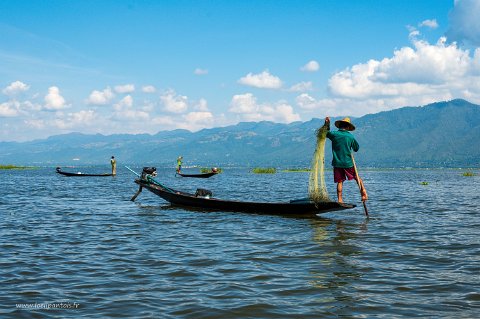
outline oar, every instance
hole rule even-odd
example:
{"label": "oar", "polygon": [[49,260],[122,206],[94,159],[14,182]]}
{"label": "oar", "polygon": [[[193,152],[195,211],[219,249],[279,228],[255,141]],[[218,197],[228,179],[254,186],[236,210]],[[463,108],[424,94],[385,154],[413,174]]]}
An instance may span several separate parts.
{"label": "oar", "polygon": [[[353,163],[356,176],[360,192],[361,197],[362,195],[362,186],[360,185],[360,181],[359,177],[358,172],[354,158],[353,154],[352,152],[351,156]],[[366,206],[365,200],[362,200],[363,206],[364,208],[365,214],[368,218],[368,210]],[[364,189],[364,185],[362,181],[362,183]]]}
{"label": "oar", "polygon": [[137,192],[135,194],[131,199],[131,201],[135,201],[135,200],[137,197],[142,191],[143,187],[141,186],[139,186],[139,188]]}
{"label": "oar", "polygon": [[127,166],[123,166],[126,168],[136,175],[138,177],[142,176]]}
{"label": "oar", "polygon": [[[166,190],[172,193],[176,192],[174,190],[167,187],[163,185],[159,182],[157,181],[152,177],[148,175],[147,176],[147,182],[149,182],[157,185],[160,186]],[[139,177],[141,177],[142,176],[127,166],[125,166],[126,168]]]}
{"label": "oar", "polygon": [[[135,201],[135,200],[142,191],[143,187],[141,186],[140,185],[138,190],[131,199],[131,201]],[[136,176],[140,177],[140,174],[139,174],[127,166],[123,166],[126,168],[136,175]]]}

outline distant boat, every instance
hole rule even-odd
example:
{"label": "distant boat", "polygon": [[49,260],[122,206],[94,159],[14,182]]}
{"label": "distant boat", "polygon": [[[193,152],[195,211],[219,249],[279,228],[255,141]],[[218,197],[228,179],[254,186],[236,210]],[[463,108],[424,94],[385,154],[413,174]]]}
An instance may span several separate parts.
{"label": "distant boat", "polygon": [[177,172],[176,171],[176,175],[182,176],[183,177],[200,178],[208,178],[214,175],[218,174],[218,172],[217,168],[212,168],[212,171],[207,173],[193,174],[185,174]]}
{"label": "distant boat", "polygon": [[134,180],[140,187],[137,193],[131,198],[132,202],[137,197],[143,188],[147,188],[151,192],[155,194],[174,205],[219,211],[232,211],[262,214],[290,215],[295,216],[314,216],[321,213],[349,209],[356,207],[355,205],[351,204],[332,202],[315,203],[309,199],[302,199],[292,200],[285,202],[253,202],[233,200],[225,200],[219,199],[209,196],[200,196],[172,189],[161,184],[149,176],[142,174],[141,178]]}
{"label": "distant boat", "polygon": [[66,176],[84,176],[86,177],[91,176],[112,176],[114,175],[110,173],[96,174],[92,174],[77,172],[76,173],[72,172],[66,172],[62,171],[60,167],[57,167],[56,170],[57,173]]}
{"label": "distant boat", "polygon": [[212,176],[217,174],[217,172],[213,172],[197,174],[187,174],[179,173],[177,172],[176,174],[183,177],[201,178],[208,178]]}

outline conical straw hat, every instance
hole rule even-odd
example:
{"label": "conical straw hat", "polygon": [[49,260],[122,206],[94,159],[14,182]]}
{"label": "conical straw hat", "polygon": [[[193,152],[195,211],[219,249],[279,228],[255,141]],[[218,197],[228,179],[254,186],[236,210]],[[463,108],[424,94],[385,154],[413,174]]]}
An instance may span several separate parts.
{"label": "conical straw hat", "polygon": [[355,130],[355,126],[351,123],[351,121],[349,117],[345,117],[344,119],[335,121],[335,125],[338,129],[339,128],[339,124],[342,123],[346,124],[347,128],[346,129],[350,131],[354,131]]}

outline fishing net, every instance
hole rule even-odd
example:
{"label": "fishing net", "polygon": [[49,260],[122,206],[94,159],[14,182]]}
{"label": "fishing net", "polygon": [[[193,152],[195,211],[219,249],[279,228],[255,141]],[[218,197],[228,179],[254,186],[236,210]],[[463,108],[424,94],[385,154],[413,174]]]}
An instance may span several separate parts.
{"label": "fishing net", "polygon": [[328,194],[325,183],[324,172],[325,148],[326,136],[329,129],[328,125],[324,124],[323,126],[316,130],[316,134],[317,138],[316,146],[311,165],[311,168],[309,180],[309,196],[315,203],[324,202],[329,202],[331,201]]}

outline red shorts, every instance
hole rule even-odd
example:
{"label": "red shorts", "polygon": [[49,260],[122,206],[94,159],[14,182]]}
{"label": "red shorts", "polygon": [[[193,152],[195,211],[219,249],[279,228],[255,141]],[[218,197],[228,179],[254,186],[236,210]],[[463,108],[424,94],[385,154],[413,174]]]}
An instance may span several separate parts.
{"label": "red shorts", "polygon": [[350,180],[354,179],[357,180],[355,171],[354,167],[346,168],[342,168],[334,167],[334,182],[337,183],[345,181],[346,179]]}

